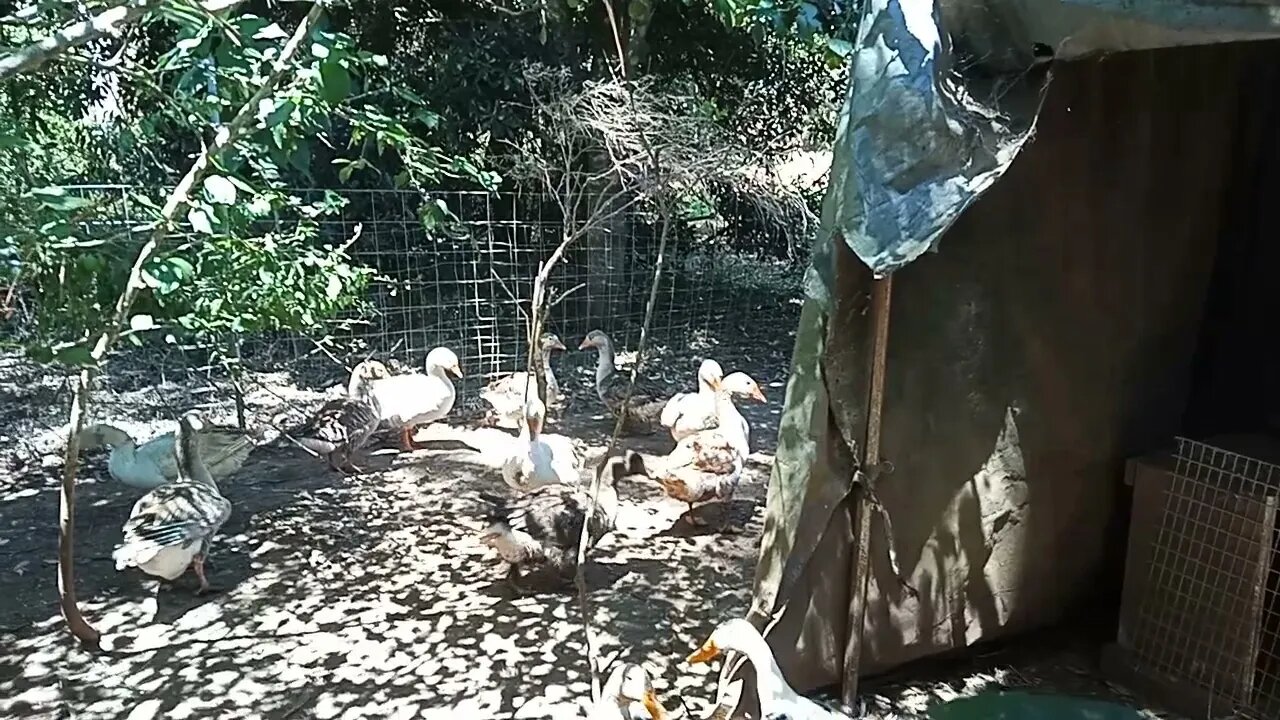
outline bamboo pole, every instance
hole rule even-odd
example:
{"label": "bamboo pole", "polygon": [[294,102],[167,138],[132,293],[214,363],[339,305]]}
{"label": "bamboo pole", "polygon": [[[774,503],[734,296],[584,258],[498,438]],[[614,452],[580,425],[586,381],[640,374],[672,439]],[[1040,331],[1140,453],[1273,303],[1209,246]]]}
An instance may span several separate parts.
{"label": "bamboo pole", "polygon": [[860,664],[864,642],[864,632],[870,563],[870,529],[874,506],[870,490],[867,485],[881,461],[880,454],[886,363],[892,290],[892,275],[873,280],[871,303],[873,333],[871,349],[867,412],[867,425],[862,463],[855,476],[854,505],[856,512],[856,546],[851,568],[852,588],[848,619],[850,639],[845,652],[842,700],[852,707],[857,700]]}

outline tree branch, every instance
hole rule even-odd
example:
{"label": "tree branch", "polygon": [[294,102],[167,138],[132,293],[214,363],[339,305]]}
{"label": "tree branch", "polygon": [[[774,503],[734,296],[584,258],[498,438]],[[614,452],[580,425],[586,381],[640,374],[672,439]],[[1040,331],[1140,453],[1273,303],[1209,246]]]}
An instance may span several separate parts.
{"label": "tree branch", "polygon": [[[0,81],[37,69],[50,60],[70,50],[107,35],[117,33],[125,26],[135,22],[161,5],[161,0],[128,0],[112,7],[87,20],[68,25],[45,37],[0,59]],[[202,0],[196,3],[205,13],[213,13],[239,5],[244,0]],[[32,21],[28,18],[24,18],[27,23]]]}
{"label": "tree branch", "polygon": [[93,364],[83,367],[77,378],[69,419],[70,430],[67,442],[60,498],[59,577],[60,605],[69,630],[83,644],[92,648],[98,647],[100,635],[83,617],[77,605],[74,586],[74,522],[75,478],[79,460],[80,436],[88,409],[93,384],[104,358],[118,338],[138,293],[143,288],[142,271],[168,234],[180,208],[190,203],[190,192],[207,174],[212,158],[228,148],[255,117],[259,103],[270,95],[290,69],[290,63],[322,13],[323,4],[317,1],[284,46],[258,91],[240,109],[230,123],[217,129],[213,142],[199,154],[186,174],[170,193],[162,209],[160,218],[146,243],[140,248],[129,273],[127,284],[117,299],[112,316],[100,333],[91,352]]}

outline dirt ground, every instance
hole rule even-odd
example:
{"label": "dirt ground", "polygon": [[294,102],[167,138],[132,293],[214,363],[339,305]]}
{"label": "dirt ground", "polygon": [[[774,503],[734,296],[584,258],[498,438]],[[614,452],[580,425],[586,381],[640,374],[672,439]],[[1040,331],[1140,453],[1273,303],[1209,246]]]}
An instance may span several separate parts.
{"label": "dirt ground", "polygon": [[[590,688],[579,603],[573,593],[516,597],[503,580],[501,568],[477,541],[476,492],[504,489],[495,465],[512,433],[476,426],[474,388],[465,389],[456,417],[418,433],[429,449],[400,455],[386,443],[371,448],[365,474],[345,478],[270,434],[319,405],[328,389],[281,373],[254,375],[245,395],[250,424],[268,428],[266,442],[224,487],[235,513],[216,540],[208,569],[218,593],[195,598],[190,577],[180,588],[158,591],[156,583],[133,572],[116,572],[109,557],[137,492],[108,478],[103,452],[86,452],[77,503],[78,591],[85,615],[102,632],[108,652],[90,654],[71,642],[56,609],[55,567],[59,438],[68,397],[64,382],[12,357],[1,357],[0,370],[0,718],[468,718],[579,718]],[[585,568],[593,635],[602,657],[643,663],[669,707],[702,716],[715,691],[714,675],[679,662],[720,622],[747,608],[790,348],[781,344],[718,357],[727,371],[746,370],[761,383],[769,403],[741,406],[751,423],[753,452],[743,486],[729,507],[730,533],[700,531],[679,520],[684,508],[641,480],[627,483],[618,529],[599,544]],[[1087,651],[1037,646],[1034,657],[986,656],[878,681],[866,701],[870,718],[919,717],[927,705],[997,687],[1039,686],[1123,698],[1122,691],[1098,682]],[[142,439],[172,428],[173,416],[197,406],[216,422],[232,421],[230,401],[198,384],[122,376],[105,383],[94,419],[115,422]],[[548,429],[574,437],[589,456],[602,451],[612,426],[589,391],[590,362],[564,363],[562,382],[571,393],[564,418]],[[627,445],[649,456],[667,451],[669,438],[627,439]],[[698,358],[681,358],[661,375],[692,377]]]}
{"label": "dirt ground", "polygon": [[[217,717],[573,718],[590,691],[579,605],[573,593],[515,597],[494,559],[477,541],[476,492],[505,489],[496,467],[512,432],[463,424],[437,424],[418,433],[430,448],[410,454],[373,446],[363,475],[342,478],[306,453],[270,438],[223,488],[235,513],[216,539],[208,569],[218,593],[195,598],[186,585],[167,591],[134,572],[116,572],[109,557],[131,505],[141,493],[109,479],[103,452],[86,452],[77,501],[78,593],[86,615],[102,633],[109,653],[93,654],[74,648],[57,613],[55,571],[59,431],[67,395],[62,379],[44,377],[24,362],[6,357],[0,371],[6,389],[0,424],[9,472],[0,487],[0,691],[0,717],[150,718]],[[645,663],[667,693],[676,684],[691,698],[712,695],[713,679],[672,669],[719,621],[743,612],[747,604],[786,368],[785,349],[748,369],[770,395],[768,404],[742,406],[752,425],[753,452],[743,486],[729,506],[730,532],[711,534],[679,520],[684,508],[641,480],[627,484],[617,530],[602,541],[586,566],[592,624],[601,655]],[[172,416],[191,406],[202,407],[214,422],[231,422],[228,402],[175,384],[120,381],[100,393],[97,419],[113,421],[142,439],[172,428]],[[255,376],[246,396],[251,425],[284,426],[321,402],[324,392],[296,387],[284,374]],[[579,440],[589,456],[602,451],[612,426],[589,395],[573,394],[564,420],[548,428]],[[627,439],[627,445],[650,456],[670,449],[670,438]],[[585,367],[566,370],[585,386]],[[463,403],[458,414],[465,418],[475,403]]]}

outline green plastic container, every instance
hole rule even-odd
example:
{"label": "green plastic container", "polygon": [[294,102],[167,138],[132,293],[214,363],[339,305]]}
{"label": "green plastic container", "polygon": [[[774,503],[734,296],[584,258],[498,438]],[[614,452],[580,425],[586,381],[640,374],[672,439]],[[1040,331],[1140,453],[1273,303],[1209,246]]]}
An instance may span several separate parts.
{"label": "green plastic container", "polygon": [[1002,691],[986,693],[937,705],[929,709],[928,716],[931,720],[1144,720],[1145,716],[1132,708],[1114,703],[1088,698],[1017,691]]}

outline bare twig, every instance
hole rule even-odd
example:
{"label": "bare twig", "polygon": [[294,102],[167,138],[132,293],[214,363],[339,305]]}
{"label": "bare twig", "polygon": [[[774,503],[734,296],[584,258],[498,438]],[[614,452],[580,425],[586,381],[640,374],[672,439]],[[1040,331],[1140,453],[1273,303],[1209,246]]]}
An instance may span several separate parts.
{"label": "bare twig", "polygon": [[586,287],[586,283],[580,283],[564,292],[560,293],[552,300],[548,303],[547,307],[548,311],[558,305],[573,293]]}
{"label": "bare twig", "polygon": [[527,331],[531,332],[530,317],[521,304],[523,302],[509,287],[499,273],[491,267],[490,270],[491,277],[496,280],[501,288],[513,302],[516,308],[518,313],[525,322]]}
{"label": "bare twig", "polygon": [[[670,226],[670,207],[660,192],[659,208],[662,220],[657,258],[637,349],[637,356],[622,403],[623,410],[619,413],[605,456],[606,463],[616,448],[618,439],[627,416],[626,407],[633,392],[637,375],[642,365],[663,265]],[[575,581],[582,620],[588,664],[592,674],[592,700],[597,700],[600,695],[599,675],[596,668],[592,638],[590,605],[587,595],[584,567],[589,536],[588,529],[598,505],[598,496],[603,473],[598,470],[595,474],[585,520],[578,541]],[[638,117],[639,110],[632,87],[626,76],[626,56],[622,46],[620,29],[611,3],[607,0],[602,0],[618,50],[620,70],[632,113]],[[648,159],[651,171],[659,187],[664,189],[669,180],[663,172],[662,157],[651,142],[645,129],[641,128],[636,135]]]}
{"label": "bare twig", "polygon": [[[119,32],[123,27],[136,21],[162,4],[161,0],[127,0],[88,19],[68,25],[53,33],[27,46],[0,58],[0,81],[37,69],[50,60],[68,51],[109,34]],[[213,13],[228,9],[239,4],[244,0],[205,0],[198,4],[204,12]]]}
{"label": "bare twig", "polygon": [[139,249],[129,273],[127,283],[117,299],[111,317],[99,333],[91,352],[92,364],[83,367],[77,377],[69,419],[69,429],[60,498],[59,573],[60,605],[69,629],[76,638],[89,647],[98,647],[99,633],[85,621],[77,605],[74,588],[74,517],[75,477],[79,462],[80,436],[88,409],[93,383],[107,354],[121,333],[138,292],[146,286],[142,279],[142,269],[159,248],[179,210],[189,203],[190,192],[207,174],[212,158],[229,147],[255,116],[260,102],[271,93],[284,77],[294,56],[322,13],[323,5],[317,1],[284,45],[259,89],[240,109],[230,123],[218,129],[213,142],[198,155],[185,175],[170,193],[160,212],[160,218],[147,242]]}

